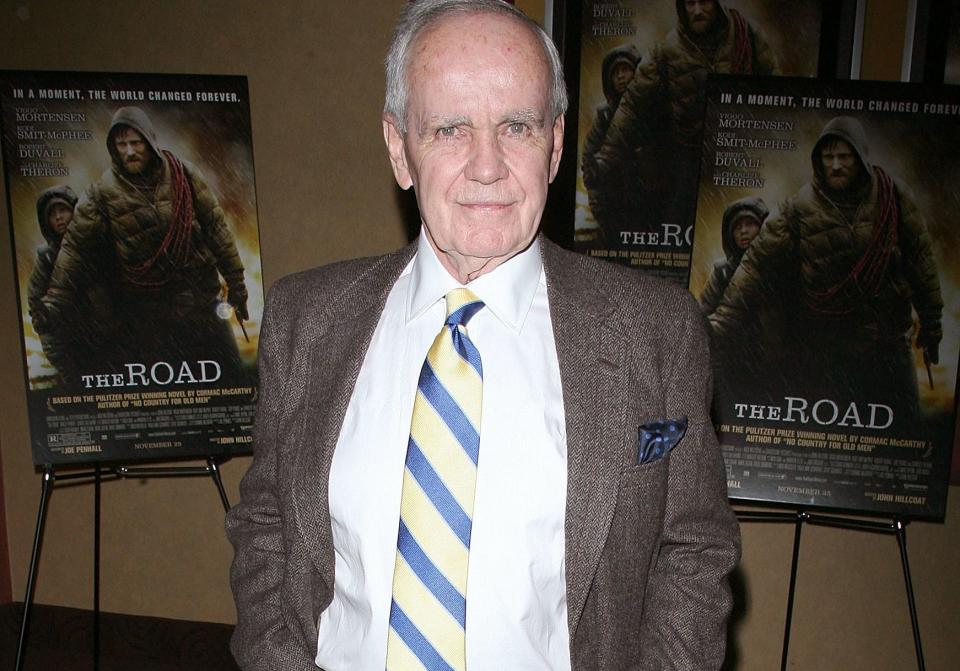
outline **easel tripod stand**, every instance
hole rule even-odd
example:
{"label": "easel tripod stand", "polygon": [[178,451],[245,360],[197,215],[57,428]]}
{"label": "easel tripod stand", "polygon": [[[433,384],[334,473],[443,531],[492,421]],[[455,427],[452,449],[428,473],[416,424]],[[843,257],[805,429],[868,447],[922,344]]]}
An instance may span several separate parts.
{"label": "easel tripod stand", "polygon": [[100,537],[101,485],[103,480],[127,478],[208,476],[213,480],[225,511],[229,511],[230,505],[220,476],[220,465],[230,457],[207,457],[205,466],[157,467],[146,466],[130,467],[122,465],[95,465],[93,470],[57,474],[54,464],[44,464],[43,469],[41,494],[28,574],[25,598],[17,651],[15,671],[22,671],[28,634],[48,502],[55,484],[59,482],[72,482],[86,484],[92,481],[94,485],[94,560],[93,583],[93,670],[99,671],[100,633]]}

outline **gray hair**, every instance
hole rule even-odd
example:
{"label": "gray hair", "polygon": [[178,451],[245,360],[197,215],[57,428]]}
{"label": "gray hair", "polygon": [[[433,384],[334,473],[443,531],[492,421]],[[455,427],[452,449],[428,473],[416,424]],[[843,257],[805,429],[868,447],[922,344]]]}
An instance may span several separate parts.
{"label": "gray hair", "polygon": [[568,104],[568,99],[562,64],[556,47],[551,39],[538,24],[512,5],[501,0],[417,0],[406,4],[399,17],[386,59],[386,91],[384,113],[392,116],[401,132],[406,132],[406,116],[409,88],[407,73],[412,46],[423,32],[444,17],[455,14],[484,13],[499,14],[515,18],[529,29],[537,38],[540,44],[551,74],[550,92],[552,110],[555,118],[564,114]]}

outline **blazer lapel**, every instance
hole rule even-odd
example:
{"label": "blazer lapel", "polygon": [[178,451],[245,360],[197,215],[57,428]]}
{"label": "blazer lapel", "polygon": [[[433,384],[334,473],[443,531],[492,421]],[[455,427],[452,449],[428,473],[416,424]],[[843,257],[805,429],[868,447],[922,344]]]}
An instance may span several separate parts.
{"label": "blazer lapel", "polygon": [[327,322],[327,326],[311,344],[310,365],[304,404],[304,423],[298,447],[297,484],[293,487],[294,511],[301,534],[308,542],[315,567],[332,589],[334,575],[334,556],[328,497],[330,467],[344,417],[365,355],[388,295],[398,277],[415,252],[415,243],[372,265],[340,294],[333,297],[321,319]]}
{"label": "blazer lapel", "polygon": [[569,631],[573,639],[614,513],[624,455],[627,376],[624,353],[629,346],[611,328],[607,320],[614,306],[587,279],[588,275],[578,271],[577,259],[544,240],[544,266],[562,384],[567,442],[568,473],[565,530],[566,584]]}

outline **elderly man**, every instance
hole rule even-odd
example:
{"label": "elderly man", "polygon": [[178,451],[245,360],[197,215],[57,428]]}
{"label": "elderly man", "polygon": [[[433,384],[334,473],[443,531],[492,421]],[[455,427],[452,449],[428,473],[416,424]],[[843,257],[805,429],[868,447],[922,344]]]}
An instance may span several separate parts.
{"label": "elderly man", "polygon": [[231,577],[239,614],[232,649],[247,670],[532,669],[719,668],[723,658],[726,619],[732,602],[726,580],[738,557],[738,530],[726,498],[721,458],[708,415],[710,389],[707,347],[698,309],[690,296],[630,272],[563,251],[537,234],[548,186],[560,162],[566,98],[558,55],[548,37],[523,14],[498,0],[419,0],[404,7],[388,57],[384,135],[395,177],[402,188],[414,187],[422,219],[422,236],[407,248],[383,257],[340,263],[285,278],[269,292],[260,353],[262,391],[257,420],[254,461],[241,486],[242,501],[228,514],[227,531],[236,551]]}

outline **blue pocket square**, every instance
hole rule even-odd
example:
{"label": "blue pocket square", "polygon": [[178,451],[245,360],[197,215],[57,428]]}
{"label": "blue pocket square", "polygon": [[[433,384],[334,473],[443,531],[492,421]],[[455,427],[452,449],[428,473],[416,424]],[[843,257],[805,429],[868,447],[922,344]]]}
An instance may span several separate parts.
{"label": "blue pocket square", "polygon": [[638,427],[638,447],[637,464],[645,464],[655,461],[665,456],[680,442],[686,431],[688,422],[686,415],[676,419],[651,422],[643,424]]}

